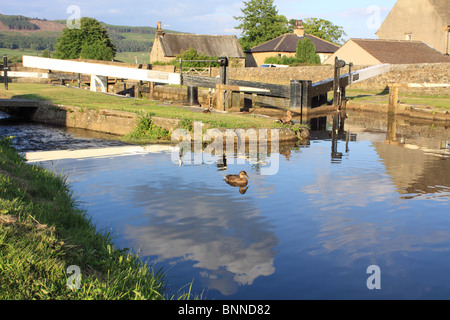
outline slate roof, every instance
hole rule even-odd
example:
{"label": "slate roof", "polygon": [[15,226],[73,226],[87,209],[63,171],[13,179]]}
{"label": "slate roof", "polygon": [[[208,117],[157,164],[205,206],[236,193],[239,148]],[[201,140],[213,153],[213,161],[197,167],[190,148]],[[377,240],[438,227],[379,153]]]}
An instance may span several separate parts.
{"label": "slate roof", "polygon": [[[248,50],[247,52],[253,53],[264,52],[296,52],[296,48],[298,41],[303,39],[305,37],[301,37],[295,34],[290,33],[288,34],[284,34],[274,39],[268,41],[262,44]],[[333,53],[339,49],[339,46],[325,40],[319,38],[315,36],[306,34],[308,35],[304,35],[311,40],[314,44],[316,48],[316,53]]]}
{"label": "slate roof", "polygon": [[442,54],[422,41],[393,40],[371,39],[350,39],[371,55],[382,63],[397,64],[431,63],[450,62],[450,57]]}
{"label": "slate roof", "polygon": [[169,57],[173,57],[191,48],[195,49],[198,53],[202,53],[214,57],[218,57],[225,56],[229,57],[246,58],[240,44],[236,36],[220,35],[204,35],[173,33],[167,33],[160,37],[165,56]]}

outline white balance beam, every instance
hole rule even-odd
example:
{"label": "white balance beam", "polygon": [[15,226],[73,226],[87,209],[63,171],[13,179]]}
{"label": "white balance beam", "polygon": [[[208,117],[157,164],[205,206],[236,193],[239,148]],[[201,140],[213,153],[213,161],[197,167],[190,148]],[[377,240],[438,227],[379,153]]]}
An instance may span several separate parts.
{"label": "white balance beam", "polygon": [[23,66],[27,67],[52,70],[85,74],[91,75],[111,77],[143,81],[172,84],[181,84],[180,75],[176,73],[172,73],[140,69],[131,68],[84,62],[56,59],[28,56],[23,56]]}
{"label": "white balance beam", "polygon": [[351,73],[353,79],[352,83],[357,83],[377,76],[386,73],[390,71],[390,64],[380,64],[382,65],[377,65],[367,68],[355,71]]}

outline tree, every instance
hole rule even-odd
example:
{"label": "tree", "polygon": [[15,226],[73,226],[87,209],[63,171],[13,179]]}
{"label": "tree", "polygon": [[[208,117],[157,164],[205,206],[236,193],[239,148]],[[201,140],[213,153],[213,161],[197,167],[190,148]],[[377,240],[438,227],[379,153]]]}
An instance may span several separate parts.
{"label": "tree", "polygon": [[97,41],[92,44],[84,44],[80,52],[80,58],[84,59],[105,60],[113,60],[114,56],[114,55],[111,49],[103,42]]}
{"label": "tree", "polygon": [[287,18],[283,15],[279,15],[277,10],[273,3],[273,0],[251,0],[243,2],[245,6],[242,10],[243,16],[234,18],[242,23],[234,28],[241,30],[242,36],[240,39],[241,46],[245,50],[249,49],[255,46],[275,38],[289,31]]}
{"label": "tree", "polygon": [[314,44],[309,38],[305,37],[298,41],[296,48],[296,53],[295,57],[290,57],[284,56],[280,57],[276,56],[266,58],[265,63],[275,64],[292,65],[305,65],[305,64],[309,65],[320,64],[321,62],[319,55],[316,53],[316,49]]}
{"label": "tree", "polygon": [[[305,30],[305,33],[316,36],[320,38],[336,44],[342,44],[342,37],[348,35],[344,31],[342,27],[334,25],[333,23],[329,21],[324,19],[314,18],[308,18],[303,21],[303,26]],[[289,20],[289,27],[291,31],[295,23],[294,19]]]}
{"label": "tree", "polygon": [[72,29],[66,28],[63,31],[56,45],[55,57],[61,59],[76,59],[80,58],[102,60],[112,60],[116,54],[116,49],[106,30],[96,19],[90,18],[81,18],[81,27]]}
{"label": "tree", "polygon": [[316,64],[320,64],[321,62],[319,55],[316,54],[316,49],[314,44],[309,38],[305,37],[303,39],[298,41],[296,49],[296,57],[299,61],[301,63]]}

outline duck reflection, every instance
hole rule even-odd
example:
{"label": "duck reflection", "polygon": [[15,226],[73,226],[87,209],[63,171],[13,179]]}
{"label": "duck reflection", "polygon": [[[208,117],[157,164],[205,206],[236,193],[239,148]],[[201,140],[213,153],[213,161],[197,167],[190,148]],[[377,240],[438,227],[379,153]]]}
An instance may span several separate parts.
{"label": "duck reflection", "polygon": [[241,187],[240,186],[239,191],[241,194],[245,194],[247,191],[249,187],[247,186],[245,187]]}

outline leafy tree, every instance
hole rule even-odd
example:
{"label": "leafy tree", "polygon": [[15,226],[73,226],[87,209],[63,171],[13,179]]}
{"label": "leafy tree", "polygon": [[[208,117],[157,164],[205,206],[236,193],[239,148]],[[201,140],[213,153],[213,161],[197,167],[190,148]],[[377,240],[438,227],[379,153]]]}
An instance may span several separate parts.
{"label": "leafy tree", "polygon": [[110,60],[114,58],[116,51],[116,49],[105,28],[95,19],[91,18],[81,18],[81,27],[72,29],[66,28],[63,31],[61,36],[58,40],[56,47],[55,57],[61,59],[74,59],[90,57],[99,60]]}
{"label": "leafy tree", "polygon": [[241,30],[242,36],[240,42],[243,49],[246,50],[277,37],[289,31],[287,18],[283,15],[279,15],[277,10],[273,3],[273,0],[251,0],[243,2],[245,6],[241,9],[243,15],[242,17],[233,17],[241,23],[235,28]]}
{"label": "leafy tree", "polygon": [[113,60],[114,56],[114,55],[111,49],[104,43],[99,41],[97,41],[92,44],[84,44],[82,47],[80,54],[80,58],[84,59],[105,60]]}
{"label": "leafy tree", "polygon": [[316,54],[316,49],[314,44],[309,38],[305,37],[303,37],[303,39],[298,41],[296,49],[296,57],[299,61],[301,63],[316,64],[320,64],[321,62],[319,55]]}
{"label": "leafy tree", "polygon": [[320,64],[321,62],[320,58],[318,54],[316,54],[316,49],[314,44],[309,38],[305,37],[297,42],[296,53],[296,57],[289,57],[285,56],[279,57],[275,56],[273,57],[269,57],[265,59],[265,63],[275,64],[294,65],[311,65]]}
{"label": "leafy tree", "polygon": [[[303,26],[305,30],[305,33],[316,36],[320,38],[336,44],[342,44],[342,37],[348,35],[344,31],[342,27],[334,25],[333,23],[329,21],[324,19],[314,18],[308,18],[303,21]],[[290,19],[289,24],[290,30],[292,30],[295,23],[295,19]]]}

